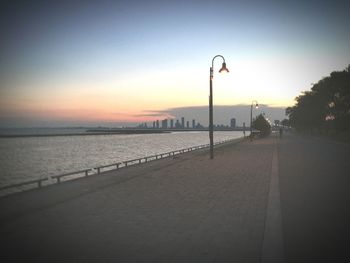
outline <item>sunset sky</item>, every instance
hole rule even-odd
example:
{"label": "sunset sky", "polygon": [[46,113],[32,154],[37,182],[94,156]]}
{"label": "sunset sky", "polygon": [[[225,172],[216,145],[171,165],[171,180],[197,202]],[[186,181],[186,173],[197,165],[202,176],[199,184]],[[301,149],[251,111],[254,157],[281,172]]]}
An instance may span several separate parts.
{"label": "sunset sky", "polygon": [[273,107],[284,107],[292,105],[295,97],[332,71],[345,69],[350,63],[350,1],[194,1],[188,0],[140,1],[125,0],[119,1],[61,1],[6,1],[0,5],[0,126],[32,126],[48,123],[53,126],[68,122],[74,124],[133,122],[144,122],[171,116],[171,109],[207,105],[209,92],[209,68],[213,57],[218,54],[224,55],[230,74],[218,74],[222,60],[215,60],[214,86],[214,105],[250,104],[253,99]]}

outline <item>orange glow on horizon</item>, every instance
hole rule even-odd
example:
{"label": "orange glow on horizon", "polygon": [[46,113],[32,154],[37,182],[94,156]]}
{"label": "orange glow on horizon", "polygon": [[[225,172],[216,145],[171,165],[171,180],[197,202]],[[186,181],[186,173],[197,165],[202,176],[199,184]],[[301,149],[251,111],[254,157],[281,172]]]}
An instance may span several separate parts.
{"label": "orange glow on horizon", "polygon": [[[137,78],[133,75],[124,75],[117,79],[113,78],[105,79],[100,84],[97,80],[90,83],[86,80],[79,82],[70,81],[64,82],[63,80],[53,83],[40,79],[35,79],[31,81],[19,80],[15,83],[18,87],[14,89],[3,91],[0,97],[0,116],[6,117],[13,117],[36,118],[50,120],[72,120],[102,122],[150,122],[158,119],[173,118],[165,111],[172,108],[191,107],[208,105],[209,85],[207,79],[208,75],[207,68],[201,66],[201,70],[194,70],[186,68],[177,68],[171,71],[160,70],[162,71],[153,70],[149,72],[137,72]],[[263,104],[267,104],[276,107],[293,105],[295,102],[276,88],[268,93],[266,88],[254,82],[247,85],[247,79],[251,78],[250,74],[245,75],[232,65],[232,71],[228,74],[221,74],[215,73],[214,88],[214,106],[227,105],[250,104],[253,98]],[[280,92],[278,101],[271,97],[271,92]]]}

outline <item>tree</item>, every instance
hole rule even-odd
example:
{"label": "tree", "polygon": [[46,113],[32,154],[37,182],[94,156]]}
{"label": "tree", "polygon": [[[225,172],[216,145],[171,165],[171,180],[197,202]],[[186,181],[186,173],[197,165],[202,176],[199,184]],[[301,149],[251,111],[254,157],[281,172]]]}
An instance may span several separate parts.
{"label": "tree", "polygon": [[265,118],[262,114],[260,114],[253,120],[252,125],[253,128],[260,131],[260,136],[266,136],[270,134],[271,132],[271,126],[270,124]]}
{"label": "tree", "polygon": [[311,91],[307,91],[296,98],[296,105],[287,108],[286,113],[289,117],[290,125],[299,130],[307,130],[312,132],[315,129],[319,131],[325,130],[327,131],[332,129],[336,131],[341,131],[350,130],[350,64],[344,71],[338,72],[332,72],[329,76],[322,79],[311,88]]}

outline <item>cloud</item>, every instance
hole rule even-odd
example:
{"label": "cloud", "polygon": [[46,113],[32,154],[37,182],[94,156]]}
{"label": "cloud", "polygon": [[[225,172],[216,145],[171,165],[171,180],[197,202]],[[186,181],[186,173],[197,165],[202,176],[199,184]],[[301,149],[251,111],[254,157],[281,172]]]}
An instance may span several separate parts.
{"label": "cloud", "polygon": [[152,111],[146,110],[148,111],[144,111],[144,113],[131,115],[134,117],[151,117],[166,118],[174,118],[174,116],[170,114],[168,110],[164,110],[156,111],[150,110]]}

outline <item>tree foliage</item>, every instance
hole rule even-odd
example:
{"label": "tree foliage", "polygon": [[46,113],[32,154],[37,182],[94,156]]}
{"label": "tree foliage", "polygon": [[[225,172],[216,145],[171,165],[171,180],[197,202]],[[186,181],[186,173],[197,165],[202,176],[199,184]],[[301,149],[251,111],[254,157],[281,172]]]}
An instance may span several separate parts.
{"label": "tree foliage", "polygon": [[306,91],[301,95],[295,98],[296,104],[292,107],[286,108],[286,113],[289,117],[290,125],[299,130],[304,130],[311,131],[332,130],[339,131],[350,130],[350,65],[343,71],[337,72],[332,72],[329,76],[322,79],[311,88],[311,91]]}
{"label": "tree foliage", "polygon": [[253,120],[252,125],[253,128],[260,131],[260,135],[263,136],[267,136],[271,131],[271,126],[270,124],[265,118],[262,114],[260,114]]}

